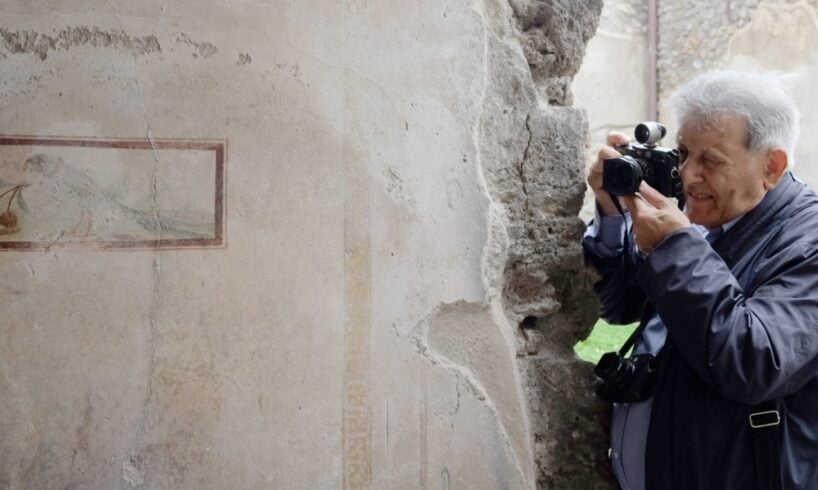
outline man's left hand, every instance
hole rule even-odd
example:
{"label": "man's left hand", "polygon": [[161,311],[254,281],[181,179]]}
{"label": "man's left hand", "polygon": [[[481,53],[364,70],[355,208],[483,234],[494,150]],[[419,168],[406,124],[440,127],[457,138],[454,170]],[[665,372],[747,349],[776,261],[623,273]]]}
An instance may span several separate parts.
{"label": "man's left hand", "polygon": [[678,230],[692,225],[685,214],[680,210],[672,199],[666,197],[643,181],[640,186],[638,194],[623,197],[627,204],[632,216],[634,229],[634,236],[636,244],[643,253],[650,253],[665,237]]}

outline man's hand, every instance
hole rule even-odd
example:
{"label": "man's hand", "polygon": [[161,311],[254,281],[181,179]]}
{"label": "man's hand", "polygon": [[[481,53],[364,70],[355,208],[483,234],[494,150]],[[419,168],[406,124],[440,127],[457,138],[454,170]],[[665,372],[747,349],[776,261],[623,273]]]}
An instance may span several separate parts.
{"label": "man's hand", "polygon": [[643,181],[639,188],[639,193],[632,196],[622,196],[630,210],[633,221],[635,241],[639,249],[645,253],[649,253],[667,236],[680,229],[691,226],[691,222],[683,212],[679,210],[675,202],[671,199],[666,197]]}
{"label": "man's hand", "polygon": [[[591,167],[588,172],[587,179],[588,184],[594,192],[602,215],[605,216],[619,213],[611,198],[609,193],[602,188],[603,182],[603,163],[605,159],[618,157],[622,155],[613,147],[616,145],[624,145],[630,142],[628,137],[625,133],[617,132],[610,132],[607,136],[605,146],[599,150],[596,161]],[[620,203],[624,211],[627,210],[627,206],[620,198]]]}

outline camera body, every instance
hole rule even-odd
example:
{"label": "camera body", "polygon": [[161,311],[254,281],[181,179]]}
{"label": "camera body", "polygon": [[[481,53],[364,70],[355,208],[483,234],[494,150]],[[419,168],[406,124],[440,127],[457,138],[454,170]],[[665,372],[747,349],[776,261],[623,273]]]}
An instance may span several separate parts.
{"label": "camera body", "polygon": [[632,195],[638,191],[639,186],[643,180],[665,196],[678,199],[680,208],[683,206],[683,192],[679,169],[679,153],[677,149],[657,146],[666,133],[666,128],[657,122],[645,122],[637,125],[634,132],[637,142],[615,147],[623,156],[604,160],[603,165],[603,189],[614,195]]}
{"label": "camera body", "polygon": [[613,403],[630,403],[644,401],[652,396],[656,369],[658,365],[658,358],[648,354],[635,355],[630,358],[626,358],[618,352],[610,352],[603,355],[594,370],[595,375],[603,381],[597,386],[596,393],[601,399]]}

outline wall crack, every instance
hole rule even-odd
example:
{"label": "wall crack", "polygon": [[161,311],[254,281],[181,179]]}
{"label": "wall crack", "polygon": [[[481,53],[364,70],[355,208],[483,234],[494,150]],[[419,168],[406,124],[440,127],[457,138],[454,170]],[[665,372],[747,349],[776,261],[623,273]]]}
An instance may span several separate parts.
{"label": "wall crack", "polygon": [[497,0],[491,4],[497,18],[491,22],[487,58],[488,75],[479,140],[479,159],[493,213],[483,264],[484,283],[490,287],[489,298],[498,297],[516,343],[515,361],[526,404],[537,488],[604,488],[610,481],[606,456],[595,447],[605,447],[598,402],[592,392],[593,375],[574,355],[572,348],[578,337],[586,333],[592,323],[587,311],[596,311],[588,274],[584,267],[580,243],[583,225],[577,216],[584,191],[585,140],[588,122],[581,110],[571,108],[570,82],[581,64],[586,44],[596,30],[602,5],[601,0],[562,1],[558,0]]}

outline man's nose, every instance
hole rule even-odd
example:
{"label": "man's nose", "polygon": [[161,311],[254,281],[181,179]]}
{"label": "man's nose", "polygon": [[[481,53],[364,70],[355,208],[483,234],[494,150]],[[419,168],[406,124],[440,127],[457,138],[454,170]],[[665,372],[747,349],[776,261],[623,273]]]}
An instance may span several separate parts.
{"label": "man's nose", "polygon": [[701,165],[695,160],[689,157],[685,161],[680,163],[680,173],[683,184],[688,185],[701,181]]}

